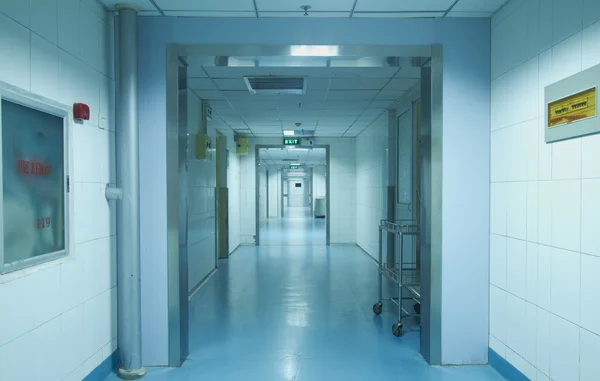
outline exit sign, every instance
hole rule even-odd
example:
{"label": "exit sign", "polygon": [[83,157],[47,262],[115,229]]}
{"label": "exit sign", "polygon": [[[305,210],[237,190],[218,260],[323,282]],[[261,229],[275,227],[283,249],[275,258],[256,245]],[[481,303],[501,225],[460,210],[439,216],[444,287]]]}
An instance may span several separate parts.
{"label": "exit sign", "polygon": [[288,146],[299,145],[300,143],[300,139],[298,138],[285,138],[284,141],[284,145]]}
{"label": "exit sign", "polygon": [[290,165],[290,169],[299,169],[299,166],[297,165]]}

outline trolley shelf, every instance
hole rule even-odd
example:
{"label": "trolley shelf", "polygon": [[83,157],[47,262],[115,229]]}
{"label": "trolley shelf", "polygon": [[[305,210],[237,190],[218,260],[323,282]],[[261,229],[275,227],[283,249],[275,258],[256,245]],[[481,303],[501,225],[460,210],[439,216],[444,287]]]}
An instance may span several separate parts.
{"label": "trolley shelf", "polygon": [[[393,325],[392,331],[395,336],[401,336],[403,333],[403,319],[420,314],[420,300],[421,296],[420,287],[420,275],[417,269],[416,263],[406,262],[404,256],[404,236],[415,236],[420,234],[419,226],[412,220],[407,220],[393,221],[382,220],[379,227],[379,251],[378,292],[379,300],[373,307],[373,312],[377,315],[381,314],[383,306],[383,301],[390,301],[398,307],[398,322]],[[396,241],[397,253],[396,257],[392,263],[384,262],[382,252],[383,232],[392,233]],[[398,285],[398,297],[383,297],[383,293],[382,278],[385,277]],[[405,300],[413,300],[416,304],[414,305],[415,313],[411,313],[405,309],[401,302]]]}

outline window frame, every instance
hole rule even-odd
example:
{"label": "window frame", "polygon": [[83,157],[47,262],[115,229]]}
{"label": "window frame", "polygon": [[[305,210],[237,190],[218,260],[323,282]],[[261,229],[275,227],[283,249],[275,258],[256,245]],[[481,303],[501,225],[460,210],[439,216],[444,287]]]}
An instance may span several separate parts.
{"label": "window frame", "polygon": [[[17,272],[17,271],[27,269],[58,260],[69,256],[71,252],[71,228],[70,221],[71,201],[69,197],[70,159],[70,125],[72,110],[67,106],[0,81],[0,141],[3,133],[2,118],[2,101],[4,100],[18,104],[34,110],[40,111],[63,119],[63,170],[65,175],[63,180],[64,206],[64,249],[30,258],[24,259],[7,264],[4,263],[4,217],[0,214],[0,276]],[[4,180],[3,165],[0,165],[0,210],[4,210],[4,199],[3,188]],[[0,164],[3,164],[3,157],[2,144],[0,144]]]}

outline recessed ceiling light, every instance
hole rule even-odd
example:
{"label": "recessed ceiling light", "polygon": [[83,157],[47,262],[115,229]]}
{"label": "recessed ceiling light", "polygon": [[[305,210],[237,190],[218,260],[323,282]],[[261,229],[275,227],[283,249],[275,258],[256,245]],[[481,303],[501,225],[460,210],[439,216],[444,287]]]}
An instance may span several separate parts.
{"label": "recessed ceiling light", "polygon": [[291,47],[291,56],[321,57],[333,57],[338,56],[339,52],[339,46],[322,46],[296,45]]}
{"label": "recessed ceiling light", "polygon": [[295,131],[293,130],[284,130],[283,132],[284,136],[293,136],[295,135]]}

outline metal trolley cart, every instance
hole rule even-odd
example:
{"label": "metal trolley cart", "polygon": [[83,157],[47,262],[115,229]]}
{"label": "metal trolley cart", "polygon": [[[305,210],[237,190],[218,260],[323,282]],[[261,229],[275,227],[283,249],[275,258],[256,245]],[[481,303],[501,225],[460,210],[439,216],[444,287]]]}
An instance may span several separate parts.
{"label": "metal trolley cart", "polygon": [[[379,251],[378,298],[378,302],[373,305],[373,312],[377,315],[381,314],[383,306],[383,301],[390,301],[398,306],[398,321],[392,327],[393,334],[398,337],[403,334],[403,319],[409,317],[418,315],[420,312],[420,271],[417,267],[415,262],[407,262],[405,257],[404,246],[404,236],[415,236],[419,235],[419,227],[414,220],[402,220],[393,222],[382,220],[379,229]],[[384,262],[382,245],[384,232],[393,233],[396,244],[396,253],[393,263]],[[398,297],[383,297],[383,275],[398,285]],[[411,313],[404,308],[402,301],[411,300],[415,302],[414,307],[415,312]]]}

